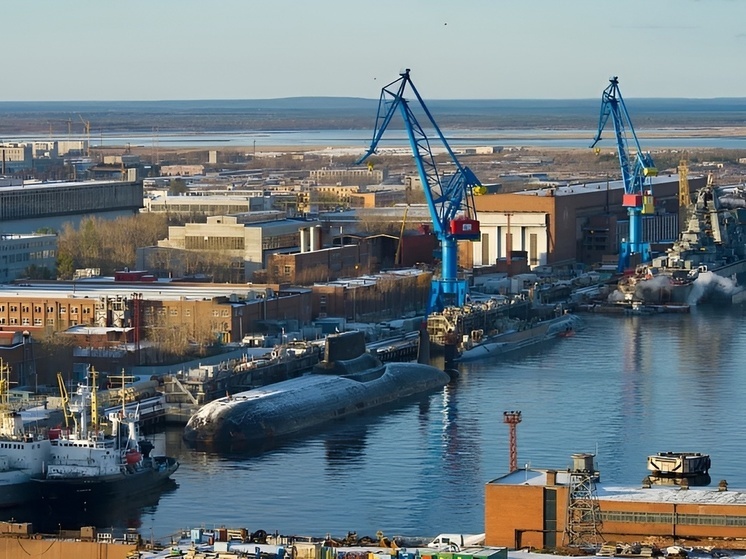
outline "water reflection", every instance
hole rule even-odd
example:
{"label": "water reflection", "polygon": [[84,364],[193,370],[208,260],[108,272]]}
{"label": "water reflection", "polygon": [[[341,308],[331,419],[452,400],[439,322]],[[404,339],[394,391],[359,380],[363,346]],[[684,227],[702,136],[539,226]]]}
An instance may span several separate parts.
{"label": "water reflection", "polygon": [[119,500],[106,500],[80,507],[64,507],[54,506],[42,501],[34,504],[2,510],[1,519],[8,521],[31,522],[35,531],[50,534],[63,530],[75,530],[83,526],[94,526],[99,528],[114,527],[118,529],[131,528],[139,529],[142,525],[142,515],[155,512],[162,497],[177,490],[178,484],[170,478],[160,489],[146,494]]}

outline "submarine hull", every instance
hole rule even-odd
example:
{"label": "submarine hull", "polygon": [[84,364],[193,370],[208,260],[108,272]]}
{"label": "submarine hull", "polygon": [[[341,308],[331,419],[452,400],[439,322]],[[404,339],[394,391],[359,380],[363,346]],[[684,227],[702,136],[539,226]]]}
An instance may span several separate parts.
{"label": "submarine hull", "polygon": [[243,392],[208,403],[189,419],[183,438],[194,447],[248,449],[339,418],[361,413],[414,396],[441,388],[449,382],[449,376],[438,368],[416,363],[389,363],[350,375],[312,374]]}

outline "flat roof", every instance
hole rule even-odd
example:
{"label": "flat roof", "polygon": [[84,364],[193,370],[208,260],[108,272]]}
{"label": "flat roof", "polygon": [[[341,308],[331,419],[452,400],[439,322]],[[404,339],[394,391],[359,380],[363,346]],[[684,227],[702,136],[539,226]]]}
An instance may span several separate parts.
{"label": "flat roof", "polygon": [[[624,188],[624,184],[623,180],[598,181],[583,183],[571,184],[564,186],[543,187],[536,189],[524,190],[511,193],[513,194],[527,195],[536,196],[562,196],[575,195],[600,190],[615,190]],[[661,175],[649,178],[653,187],[657,184],[661,184],[674,182],[678,182],[679,178],[679,174],[672,174],[668,175]],[[689,177],[693,179],[698,177]]]}
{"label": "flat roof", "polygon": [[[649,488],[625,486],[617,486],[596,481],[595,485],[598,498],[608,501],[639,502],[647,503],[656,502],[707,504],[715,504],[746,505],[746,492],[735,490],[720,491],[717,487],[691,487],[685,490],[678,486],[663,486],[654,484]],[[543,469],[523,468],[515,471],[488,482],[489,484],[508,485],[547,486],[547,473],[551,469]],[[567,486],[570,481],[570,472],[566,470],[555,470],[557,475],[556,484],[560,486]]]}
{"label": "flat roof", "polygon": [[0,186],[0,192],[13,191],[20,191],[34,189],[47,189],[51,187],[65,187],[88,186],[99,186],[117,184],[132,184],[133,181],[105,180],[91,180],[89,181],[66,181],[38,182],[27,183],[20,185]]}
{"label": "flat roof", "polygon": [[[144,300],[210,300],[216,297],[229,297],[234,294],[246,297],[251,293],[275,287],[262,284],[185,284],[178,282],[114,282],[113,279],[107,281],[97,278],[71,282],[43,283],[28,282],[21,285],[9,284],[0,284],[0,297],[46,297],[80,299],[94,299],[102,297],[130,297],[135,293],[141,294]],[[293,287],[293,292],[310,292],[310,289]]]}

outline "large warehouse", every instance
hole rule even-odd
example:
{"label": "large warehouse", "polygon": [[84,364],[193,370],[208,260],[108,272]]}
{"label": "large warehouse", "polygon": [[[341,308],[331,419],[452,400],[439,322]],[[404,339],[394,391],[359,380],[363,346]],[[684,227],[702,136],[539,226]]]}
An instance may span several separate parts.
{"label": "large warehouse", "polygon": [[[497,259],[505,259],[509,251],[526,251],[530,266],[561,264],[575,261],[590,264],[602,261],[604,255],[617,254],[620,241],[627,236],[629,224],[626,209],[622,207],[623,181],[605,181],[500,194],[477,196],[475,200],[482,234],[481,240],[472,244],[473,266],[496,264]],[[678,234],[678,205],[679,175],[668,175],[652,178],[652,190],[655,201],[655,215],[643,216],[644,240],[651,243],[670,242],[676,239]],[[690,193],[706,185],[706,177],[690,177],[688,181]]]}
{"label": "large warehouse", "polygon": [[593,467],[576,467],[578,461],[594,460],[592,455],[573,455],[573,466],[564,470],[526,467],[488,482],[485,489],[485,528],[487,545],[520,548],[530,547],[546,549],[571,545],[575,539],[597,544],[605,542],[634,542],[654,538],[662,545],[701,545],[703,541],[715,547],[744,547],[746,530],[746,493],[729,490],[725,481],[714,488],[690,488],[686,485],[658,485],[647,483],[640,487],[614,487],[604,484]]}

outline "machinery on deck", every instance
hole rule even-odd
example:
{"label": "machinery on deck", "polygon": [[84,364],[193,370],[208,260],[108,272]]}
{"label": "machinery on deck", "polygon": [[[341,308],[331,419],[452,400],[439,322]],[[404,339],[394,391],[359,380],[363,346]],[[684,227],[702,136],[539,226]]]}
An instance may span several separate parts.
{"label": "machinery on deck", "polygon": [[[642,240],[642,214],[653,214],[654,208],[653,198],[649,179],[658,174],[650,154],[642,151],[620,91],[617,77],[611,77],[609,86],[603,91],[598,131],[594,140],[590,147],[594,148],[601,139],[601,135],[610,116],[612,117],[616,138],[619,161],[624,183],[623,206],[627,208],[629,219],[629,237],[620,244],[618,271],[622,272],[630,267],[632,255],[639,255],[639,264],[649,262],[651,258],[650,245]],[[633,157],[629,150],[628,133],[633,139],[636,152]]]}
{"label": "machinery on deck", "polygon": [[[480,238],[479,222],[476,218],[473,188],[482,186],[474,173],[458,161],[413,83],[408,69],[400,73],[400,78],[382,88],[373,138],[370,148],[356,163],[360,164],[374,153],[397,108],[402,116],[422,184],[433,225],[434,232],[439,241],[441,250],[441,275],[433,279],[427,313],[442,311],[447,306],[462,306],[467,302],[468,285],[466,280],[458,277],[458,253],[457,240],[475,240]],[[448,155],[455,171],[447,176],[439,173],[430,141],[415,115],[408,101],[404,96],[408,85]]]}

